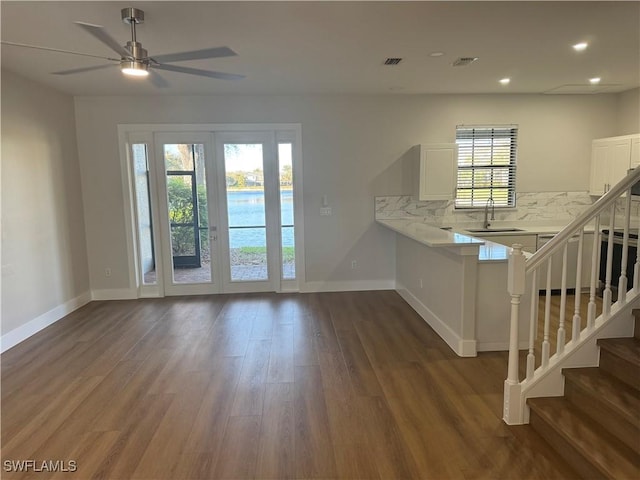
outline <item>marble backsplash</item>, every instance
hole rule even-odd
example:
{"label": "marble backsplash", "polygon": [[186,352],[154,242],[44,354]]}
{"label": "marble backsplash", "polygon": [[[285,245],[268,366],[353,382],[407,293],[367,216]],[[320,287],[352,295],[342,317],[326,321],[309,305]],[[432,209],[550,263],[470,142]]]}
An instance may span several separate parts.
{"label": "marble backsplash", "polygon": [[[495,209],[495,222],[526,222],[567,223],[593,204],[595,198],[590,196],[585,190],[576,192],[548,192],[522,193],[516,194],[516,207],[507,209]],[[384,219],[410,217],[429,223],[446,226],[460,224],[468,224],[482,222],[484,215],[483,210],[454,210],[454,201],[414,201],[411,196],[380,196],[375,198],[375,219]]]}

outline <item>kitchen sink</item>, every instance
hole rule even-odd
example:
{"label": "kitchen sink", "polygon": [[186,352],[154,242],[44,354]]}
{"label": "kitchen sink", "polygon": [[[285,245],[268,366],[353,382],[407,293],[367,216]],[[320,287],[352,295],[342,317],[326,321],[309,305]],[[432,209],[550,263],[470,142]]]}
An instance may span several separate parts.
{"label": "kitchen sink", "polygon": [[467,232],[474,233],[501,233],[516,232],[520,232],[524,230],[517,228],[484,228],[482,229],[468,229]]}

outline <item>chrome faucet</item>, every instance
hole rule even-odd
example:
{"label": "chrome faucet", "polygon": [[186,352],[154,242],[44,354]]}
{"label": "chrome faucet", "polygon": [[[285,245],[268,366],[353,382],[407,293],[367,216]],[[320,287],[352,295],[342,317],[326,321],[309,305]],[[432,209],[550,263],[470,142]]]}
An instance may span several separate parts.
{"label": "chrome faucet", "polygon": [[483,228],[488,229],[490,225],[489,217],[488,216],[489,208],[489,204],[491,204],[491,216],[490,220],[492,221],[495,220],[495,205],[494,201],[492,197],[489,197],[485,205],[484,214]]}

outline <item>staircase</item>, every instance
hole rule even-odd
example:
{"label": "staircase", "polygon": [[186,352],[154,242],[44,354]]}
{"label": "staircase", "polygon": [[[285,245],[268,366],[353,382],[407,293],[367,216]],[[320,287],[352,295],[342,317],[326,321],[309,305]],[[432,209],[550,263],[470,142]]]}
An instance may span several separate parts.
{"label": "staircase", "polygon": [[592,368],[578,368],[562,369],[565,380],[565,397],[529,398],[526,403],[530,408],[530,425],[552,445],[583,478],[640,479],[640,311],[634,309],[635,321],[635,336],[631,338],[599,339],[597,343],[600,348],[600,366]]}

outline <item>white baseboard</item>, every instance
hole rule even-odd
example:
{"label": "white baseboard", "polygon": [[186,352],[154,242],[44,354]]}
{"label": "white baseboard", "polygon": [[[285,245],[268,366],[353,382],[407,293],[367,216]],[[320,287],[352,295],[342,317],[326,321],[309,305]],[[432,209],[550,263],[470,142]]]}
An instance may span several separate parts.
{"label": "white baseboard", "polygon": [[138,297],[136,289],[103,289],[101,290],[91,290],[91,299],[96,301],[107,300],[124,300],[137,299]]}
{"label": "white baseboard", "polygon": [[300,292],[308,293],[323,292],[357,291],[384,290],[395,290],[396,286],[394,280],[357,280],[355,281],[317,281],[307,282],[303,285],[301,285]]}
{"label": "white baseboard", "polygon": [[90,292],[86,292],[56,307],[3,335],[0,339],[0,352],[4,352],[25,340],[41,330],[56,322],[62,318],[88,303],[92,300],[92,296]]}
{"label": "white baseboard", "polygon": [[477,355],[476,341],[462,338],[456,333],[444,322],[427,307],[412,293],[399,283],[395,289],[399,294],[434,330],[451,348],[457,355],[464,357],[472,357]]}

